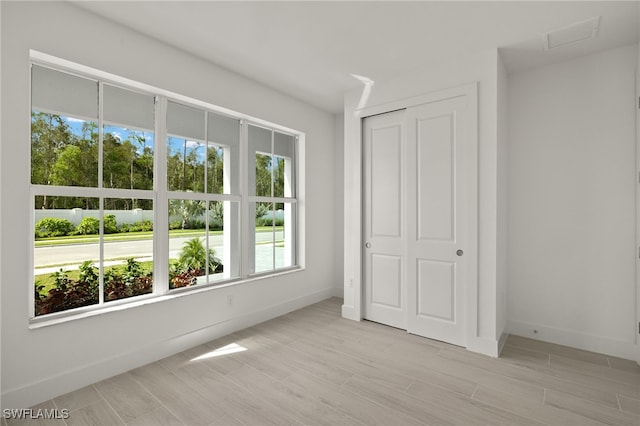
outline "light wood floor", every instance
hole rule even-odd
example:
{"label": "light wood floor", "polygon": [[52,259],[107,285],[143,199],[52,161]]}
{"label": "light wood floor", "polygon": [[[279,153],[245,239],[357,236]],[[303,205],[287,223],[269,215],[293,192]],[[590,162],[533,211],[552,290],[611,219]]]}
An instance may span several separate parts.
{"label": "light wood floor", "polygon": [[[501,358],[493,359],[449,345],[411,335],[400,330],[365,321],[359,323],[339,318],[341,299],[334,298],[297,311],[41,404],[38,408],[66,408],[72,411],[67,425],[269,425],[303,424],[308,425],[412,425],[417,424],[494,425],[591,425],[595,424],[640,425],[640,369],[635,362],[513,336],[509,338]],[[41,419],[33,424],[46,425]]]}

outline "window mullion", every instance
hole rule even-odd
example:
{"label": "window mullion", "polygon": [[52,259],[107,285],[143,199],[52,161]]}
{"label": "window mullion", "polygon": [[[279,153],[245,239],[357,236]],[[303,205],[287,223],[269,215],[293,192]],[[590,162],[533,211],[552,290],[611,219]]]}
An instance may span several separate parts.
{"label": "window mullion", "polygon": [[241,120],[240,125],[240,135],[239,160],[240,172],[239,176],[241,192],[241,236],[241,258],[240,265],[241,277],[245,278],[249,276],[249,232],[250,228],[249,223],[249,200],[248,196],[249,192],[248,165],[249,164],[248,157],[249,150],[248,143],[248,126],[246,120]]}
{"label": "window mullion", "polygon": [[209,148],[208,139],[208,115],[207,111],[204,111],[204,171],[205,215],[205,283],[209,283],[210,276],[209,271],[210,271],[209,258],[209,234],[210,230],[209,215],[210,217],[209,211],[211,204],[206,195],[208,195],[208,152]]}
{"label": "window mullion", "polygon": [[154,189],[155,193],[154,202],[154,280],[153,293],[158,294],[166,294],[169,289],[169,270],[168,266],[169,260],[169,223],[167,181],[167,143],[166,120],[167,98],[163,96],[156,96],[155,101],[155,118],[154,122],[155,140],[154,177]]}
{"label": "window mullion", "polygon": [[99,239],[99,292],[98,296],[99,300],[99,306],[105,303],[104,294],[105,283],[104,274],[104,197],[99,197],[99,220],[100,222]]}
{"label": "window mullion", "polygon": [[[275,171],[274,173],[275,165],[275,132],[271,129],[271,143],[270,164],[271,168],[270,172],[271,176],[271,198],[275,197]],[[271,216],[272,238],[272,269],[276,269],[276,260],[275,229],[275,203],[272,198],[271,203]]]}
{"label": "window mullion", "polygon": [[[104,86],[102,81],[98,81],[98,179],[97,186],[99,190],[103,188],[103,164],[104,166],[103,149],[104,142],[103,125],[104,121],[103,110],[104,101],[103,97],[104,91],[103,93]],[[104,274],[104,196],[99,196],[99,221],[100,225],[99,230],[99,259],[98,302],[99,305],[103,305],[105,301],[104,296],[105,281]]]}

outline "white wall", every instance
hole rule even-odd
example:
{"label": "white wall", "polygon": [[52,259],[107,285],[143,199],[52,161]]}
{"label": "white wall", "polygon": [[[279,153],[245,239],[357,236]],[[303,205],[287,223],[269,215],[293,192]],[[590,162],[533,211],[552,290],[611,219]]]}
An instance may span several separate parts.
{"label": "white wall", "polygon": [[361,312],[360,290],[361,286],[360,205],[360,171],[359,144],[356,129],[360,122],[354,119],[354,113],[359,109],[371,107],[473,82],[479,82],[479,98],[478,186],[478,270],[477,303],[469,314],[475,322],[474,339],[468,342],[468,349],[496,356],[499,336],[496,335],[497,189],[497,50],[493,49],[450,62],[435,64],[432,68],[413,71],[390,81],[376,82],[368,90],[364,88],[350,92],[345,97],[345,166],[344,170],[345,234],[344,296],[343,317],[359,320]]}
{"label": "white wall", "polygon": [[344,252],[343,247],[344,225],[343,214],[344,216],[344,119],[343,114],[334,114],[335,130],[335,147],[333,167],[334,177],[334,198],[335,202],[334,215],[334,226],[333,230],[334,242],[334,296],[343,298],[343,284]]}
{"label": "white wall", "polygon": [[508,79],[507,72],[500,55],[498,55],[497,70],[497,88],[498,92],[497,103],[497,208],[497,227],[496,292],[496,335],[500,342],[501,346],[506,342],[507,332],[507,300],[508,278],[508,231],[507,227],[508,207],[508,139]]}
{"label": "white wall", "polygon": [[635,69],[638,52],[637,45],[632,45],[529,71],[510,75],[508,91],[509,117],[508,223],[509,269],[508,322],[511,333],[633,359],[635,336],[635,183]]}
{"label": "white wall", "polygon": [[[2,401],[5,408],[25,407],[135,367],[253,323],[331,296],[334,286],[334,217],[325,213],[334,209],[333,171],[334,153],[334,117],[282,94],[65,3],[2,2],[2,87],[1,204],[12,207],[2,210],[1,270],[2,294]],[[228,287],[204,291],[124,310],[29,330],[28,319],[30,233],[28,208],[29,202],[29,48],[65,59],[306,132],[306,234],[306,269],[300,272]],[[226,307],[226,295],[234,293],[234,307]]]}
{"label": "white wall", "polygon": [[[640,41],[638,44],[638,60],[636,68],[636,98],[639,102],[638,107],[636,110],[636,172],[640,177]],[[640,365],[640,259],[636,259],[636,318],[635,323],[639,324],[638,334],[636,334],[636,352],[635,359]],[[640,185],[636,187],[636,246],[640,247]],[[640,2],[638,6],[639,16],[640,18]]]}
{"label": "white wall", "polygon": [[[2,350],[1,327],[0,330],[0,408],[4,407],[2,403],[2,391],[1,393],[2,385]],[[2,177],[0,172],[0,241],[2,238],[2,233],[1,229],[2,219]],[[2,150],[1,148],[3,139],[2,138],[2,103],[0,102],[0,164],[2,164]],[[0,261],[0,320],[2,317],[2,290],[3,286],[2,275],[2,261]],[[0,53],[0,100],[2,99],[2,81],[1,77],[2,63],[2,56]],[[2,6],[0,3],[0,26],[2,22]],[[2,45],[2,31],[0,31],[0,49]],[[2,259],[2,244],[0,244],[0,259]]]}

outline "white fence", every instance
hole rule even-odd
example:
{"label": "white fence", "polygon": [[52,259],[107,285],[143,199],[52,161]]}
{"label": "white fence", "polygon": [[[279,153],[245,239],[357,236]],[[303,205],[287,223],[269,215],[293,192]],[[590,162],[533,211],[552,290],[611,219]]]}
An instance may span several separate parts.
{"label": "white fence", "polygon": [[[84,217],[90,217],[99,218],[99,210],[88,210],[77,208],[68,210],[60,209],[39,209],[35,210],[35,223],[44,218],[56,218],[65,219],[77,226]],[[111,214],[115,216],[117,224],[131,224],[145,220],[153,221],[154,212],[151,210],[134,209],[132,210],[104,210],[105,216]]]}
{"label": "white fence", "polygon": [[[35,210],[35,223],[44,218],[56,218],[65,219],[77,226],[84,217],[90,217],[99,218],[99,210],[87,210],[79,208],[69,210],[61,209],[39,209]],[[132,210],[104,210],[105,216],[111,214],[115,216],[117,224],[131,224],[145,220],[153,221],[154,212],[151,210],[134,209]],[[284,216],[284,210],[276,210],[274,218],[283,220]],[[177,216],[170,216],[170,222],[181,219]],[[272,218],[272,212],[268,212],[262,217]],[[194,219],[204,221],[204,214]]]}

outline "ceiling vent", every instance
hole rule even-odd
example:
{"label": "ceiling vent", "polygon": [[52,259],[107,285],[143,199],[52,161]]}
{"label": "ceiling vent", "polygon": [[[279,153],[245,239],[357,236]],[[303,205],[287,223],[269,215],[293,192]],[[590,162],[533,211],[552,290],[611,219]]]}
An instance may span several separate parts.
{"label": "ceiling vent", "polygon": [[600,16],[598,16],[593,18],[564,27],[550,32],[543,35],[544,51],[548,50],[596,37],[599,28]]}

